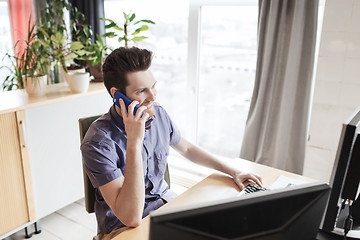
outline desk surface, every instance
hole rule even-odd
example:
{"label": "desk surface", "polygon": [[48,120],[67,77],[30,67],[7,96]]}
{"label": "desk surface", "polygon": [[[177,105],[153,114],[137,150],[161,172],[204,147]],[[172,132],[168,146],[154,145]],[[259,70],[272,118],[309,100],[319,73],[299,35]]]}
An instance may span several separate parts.
{"label": "desk surface", "polygon": [[[195,185],[173,200],[162,207],[162,209],[171,208],[189,205],[206,202],[219,200],[236,196],[238,194],[239,190],[233,181],[232,178],[224,174],[218,173],[214,173]],[[251,172],[261,176],[264,186],[267,187],[270,185],[281,175],[310,182],[314,182],[315,180],[305,177],[280,170],[241,159],[234,159],[228,162],[236,168],[246,172]],[[150,219],[148,215],[142,220],[142,224],[136,228],[130,228],[112,239],[116,240],[128,239],[135,240],[148,240]]]}

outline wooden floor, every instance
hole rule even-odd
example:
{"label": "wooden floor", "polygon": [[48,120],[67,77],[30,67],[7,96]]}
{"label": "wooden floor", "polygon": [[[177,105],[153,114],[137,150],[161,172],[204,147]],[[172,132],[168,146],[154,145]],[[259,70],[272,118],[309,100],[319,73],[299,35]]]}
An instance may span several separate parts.
{"label": "wooden floor", "polygon": [[[96,218],[94,213],[88,214],[85,209],[85,205],[84,198],[80,200],[71,204],[64,208],[42,219],[38,223],[42,233],[38,234],[33,234],[30,240],[91,240],[95,236],[97,231],[97,227]],[[18,232],[4,239],[7,240],[20,240],[25,239],[25,233],[24,228]],[[172,190],[178,194],[180,194],[187,189],[186,188],[172,184]],[[34,232],[33,225],[29,228],[29,232]]]}

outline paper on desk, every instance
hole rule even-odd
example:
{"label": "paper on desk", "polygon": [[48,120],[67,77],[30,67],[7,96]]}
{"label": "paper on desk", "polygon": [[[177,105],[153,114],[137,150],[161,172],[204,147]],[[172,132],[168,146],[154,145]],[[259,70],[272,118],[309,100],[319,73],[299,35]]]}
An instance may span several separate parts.
{"label": "paper on desk", "polygon": [[301,180],[289,177],[287,177],[283,175],[280,175],[277,180],[269,186],[269,189],[278,189],[292,186],[297,185],[299,185],[307,183],[306,181]]}

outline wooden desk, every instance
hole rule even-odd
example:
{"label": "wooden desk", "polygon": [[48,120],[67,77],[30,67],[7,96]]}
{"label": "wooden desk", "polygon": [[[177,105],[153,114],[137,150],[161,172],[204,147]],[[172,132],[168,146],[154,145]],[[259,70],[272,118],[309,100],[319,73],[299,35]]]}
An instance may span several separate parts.
{"label": "wooden desk", "polygon": [[[197,184],[161,208],[171,208],[200,203],[224,199],[236,196],[239,190],[235,183],[233,182],[232,178],[224,174],[218,173],[214,173]],[[281,175],[309,182],[314,182],[315,180],[298,175],[255,163],[242,159],[234,159],[229,161],[232,166],[246,172],[251,172],[261,176],[264,186],[267,187],[270,185]],[[150,219],[148,216],[143,219],[142,224],[138,227],[129,229],[112,239],[116,240],[128,239],[135,240],[148,240]]]}

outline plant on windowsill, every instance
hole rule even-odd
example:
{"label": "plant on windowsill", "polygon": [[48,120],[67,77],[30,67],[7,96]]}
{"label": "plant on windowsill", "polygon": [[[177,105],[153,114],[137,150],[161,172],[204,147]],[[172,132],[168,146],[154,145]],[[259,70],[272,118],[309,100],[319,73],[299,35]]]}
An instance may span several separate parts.
{"label": "plant on windowsill", "polygon": [[[47,0],[47,4],[45,10],[45,15],[40,20],[40,25],[38,28],[38,35],[41,42],[47,47],[51,62],[50,67],[57,77],[64,76],[65,79],[60,79],[53,81],[56,83],[66,80],[72,92],[84,92],[88,90],[90,78],[89,73],[85,71],[85,66],[80,66],[74,63],[76,59],[83,59],[83,57],[91,54],[87,50],[85,46],[88,46],[91,39],[88,37],[90,30],[89,26],[84,23],[85,18],[83,14],[76,9],[68,0]],[[70,22],[70,26],[66,25],[64,17],[64,9],[67,9],[73,17]],[[70,40],[69,32],[74,36]],[[57,18],[53,18],[53,16],[58,16]]]}
{"label": "plant on windowsill", "polygon": [[90,77],[89,73],[85,71],[85,67],[81,66],[77,66],[73,63],[75,59],[79,59],[86,54],[86,50],[84,49],[84,45],[79,41],[68,42],[67,37],[61,34],[63,32],[57,32],[53,35],[49,36],[45,30],[39,27],[39,31],[44,35],[43,44],[49,49],[51,58],[53,60],[50,66],[51,68],[55,68],[60,66],[64,73],[65,78],[70,88],[71,92],[76,93],[82,92],[86,92],[89,86]]}
{"label": "plant on windowsill", "polygon": [[105,45],[102,39],[99,35],[96,35],[97,39],[93,44],[91,37],[93,34],[91,28],[86,24],[84,24],[85,20],[85,16],[81,13],[76,11],[76,15],[74,12],[75,20],[72,27],[75,39],[80,42],[84,44],[83,55],[76,59],[85,61],[85,66],[89,67],[90,72],[94,78],[93,80],[98,82],[103,81],[102,74],[102,64],[104,59],[108,53],[109,48]]}
{"label": "plant on windowsill", "polygon": [[97,36],[97,40],[93,43],[88,46],[85,47],[88,53],[86,57],[87,63],[88,66],[91,73],[94,78],[93,80],[96,82],[103,81],[102,69],[102,65],[106,56],[108,55],[108,51],[109,49],[104,43],[102,39],[98,34]]}
{"label": "plant on windowsill", "polygon": [[28,23],[28,34],[26,39],[22,40],[18,40],[14,47],[14,51],[19,51],[13,55],[7,53],[6,56],[11,60],[11,67],[5,67],[9,69],[10,73],[5,79],[3,86],[3,90],[24,89],[28,92],[29,96],[40,96],[45,95],[47,82],[46,69],[48,62],[48,55],[45,46],[37,39],[35,31],[35,25],[31,23],[31,16]]}
{"label": "plant on windowsill", "polygon": [[105,24],[105,29],[113,30],[104,34],[103,37],[109,38],[113,38],[117,37],[118,42],[124,42],[126,48],[131,42],[136,43],[148,38],[149,37],[143,36],[139,36],[140,33],[148,30],[149,28],[148,24],[156,24],[153,21],[144,19],[135,21],[136,16],[135,13],[128,13],[123,12],[124,20],[123,28],[121,27],[114,21],[108,18],[100,18],[109,24]]}

